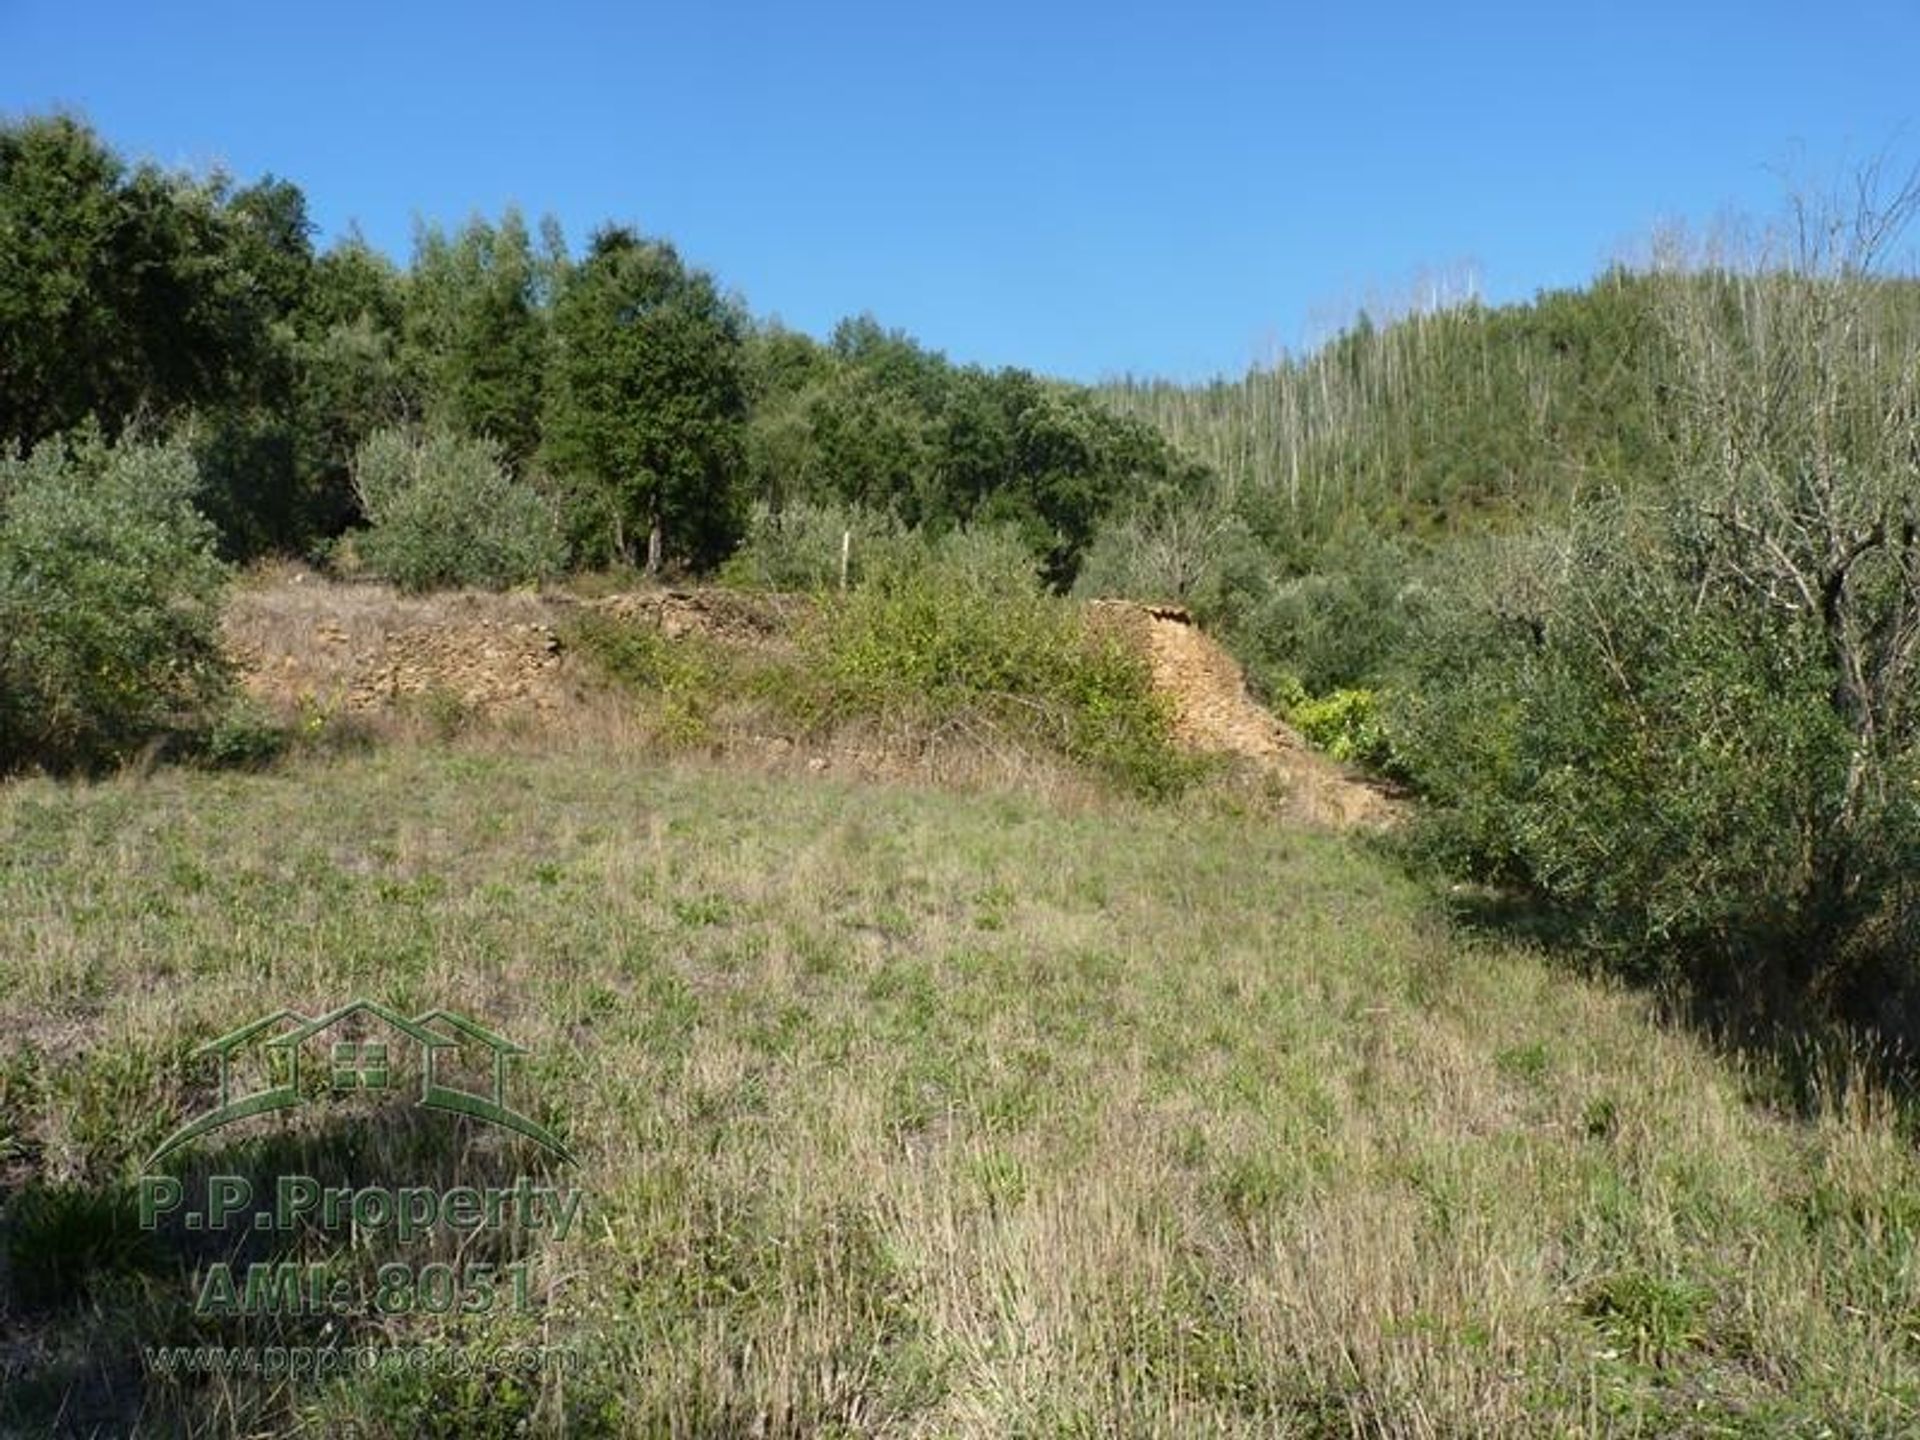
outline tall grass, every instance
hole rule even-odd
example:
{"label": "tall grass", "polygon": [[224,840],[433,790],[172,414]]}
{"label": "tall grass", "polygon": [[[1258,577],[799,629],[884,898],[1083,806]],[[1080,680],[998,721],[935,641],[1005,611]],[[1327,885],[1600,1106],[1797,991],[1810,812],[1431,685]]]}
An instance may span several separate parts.
{"label": "tall grass", "polygon": [[731,723],[792,728],[819,739],[850,728],[877,727],[899,748],[956,739],[985,752],[1025,752],[1055,757],[1109,784],[1144,795],[1172,795],[1197,778],[1202,768],[1174,745],[1170,704],[1155,691],[1147,661],[1119,637],[1089,626],[1083,607],[1041,590],[1029,551],[1007,532],[983,531],[899,541],[881,554],[858,586],[826,596],[806,614],[785,654],[746,653],[696,637],[669,638],[651,626],[588,613],[574,621],[569,638],[607,673],[651,706],[668,738],[707,741]]}
{"label": "tall grass", "polygon": [[[1555,1435],[1910,1434],[1918,1419],[1920,1166],[1889,1107],[1839,1074],[1810,1122],[1769,1112],[1759,1082],[1650,1020],[1640,999],[1558,973],[1532,952],[1451,935],[1411,883],[1356,844],[1201,805],[1099,800],[1064,809],[1017,796],[747,775],[650,754],[541,756],[405,747],[249,776],[169,772],[81,787],[31,780],[1,790],[0,1114],[10,1181],[114,1191],[183,1104],[192,1047],[250,1016],[350,995],[463,1009],[531,1047],[530,1077],[564,1122],[590,1209],[582,1232],[539,1253],[543,1338],[575,1344],[583,1370],[490,1385],[424,1377],[368,1384],[153,1386],[128,1362],[139,1342],[177,1334],[190,1275],[61,1237],[79,1199],[34,1221],[36,1274],[67,1243],[69,1298],[28,1311],[10,1299],[0,1428],[36,1434],[61,1424],[229,1435],[356,1421],[366,1434]],[[393,1339],[439,1334],[419,1318],[392,1325]]]}

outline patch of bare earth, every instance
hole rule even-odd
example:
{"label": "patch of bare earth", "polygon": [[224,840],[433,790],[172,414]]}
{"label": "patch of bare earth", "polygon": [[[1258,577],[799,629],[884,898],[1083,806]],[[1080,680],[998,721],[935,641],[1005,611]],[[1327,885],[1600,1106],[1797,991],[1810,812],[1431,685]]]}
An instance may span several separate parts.
{"label": "patch of bare earth", "polygon": [[[250,694],[283,716],[340,714],[377,723],[438,703],[456,704],[469,719],[532,723],[536,729],[584,731],[610,739],[607,688],[562,645],[561,632],[567,613],[584,608],[656,626],[669,638],[696,635],[731,648],[782,650],[813,603],[804,597],[748,594],[711,588],[655,589],[584,599],[560,592],[499,594],[465,591],[410,598],[382,584],[333,582],[297,569],[260,578],[237,591],[225,620],[225,639]],[[1334,825],[1380,825],[1395,818],[1392,798],[1316,752],[1252,698],[1239,665],[1180,608],[1103,600],[1090,607],[1095,624],[1111,627],[1146,654],[1155,686],[1173,702],[1176,740],[1193,752],[1234,756],[1281,782],[1304,818]],[[889,779],[928,768],[927,744],[904,747],[879,734],[849,736],[807,756],[786,736],[741,737],[771,765],[842,769]],[[938,771],[952,772],[955,750],[988,743],[975,736],[940,736]]]}
{"label": "patch of bare earth", "polygon": [[1339,825],[1385,825],[1395,818],[1398,806],[1389,795],[1309,747],[1301,737],[1253,699],[1240,666],[1224,648],[1205,634],[1183,607],[1097,600],[1090,608],[1097,624],[1113,627],[1146,654],[1156,689],[1173,701],[1176,740],[1194,752],[1235,756],[1281,778],[1307,818]]}
{"label": "patch of bare earth", "polygon": [[300,573],[270,585],[240,587],[224,618],[224,640],[249,693],[276,711],[368,716],[429,697],[444,696],[483,712],[511,711],[538,716],[556,714],[577,696],[579,678],[565,658],[555,629],[559,611],[548,598],[535,595],[458,592],[411,598],[379,584],[330,582]]}
{"label": "patch of bare earth", "polygon": [[311,707],[327,713],[374,714],[426,697],[447,696],[486,715],[507,712],[555,717],[582,701],[593,685],[561,644],[560,629],[569,611],[588,609],[655,625],[671,639],[695,633],[731,645],[777,646],[808,603],[799,597],[758,597],[711,590],[652,590],[584,600],[562,593],[456,591],[413,597],[378,583],[331,581],[294,569],[237,589],[224,620],[224,640],[250,695],[283,713]]}
{"label": "patch of bare earth", "polygon": [[624,619],[654,624],[669,640],[693,634],[724,643],[778,649],[787,644],[798,621],[815,608],[806,596],[783,594],[752,594],[716,589],[667,589],[624,593],[578,603],[583,607]]}

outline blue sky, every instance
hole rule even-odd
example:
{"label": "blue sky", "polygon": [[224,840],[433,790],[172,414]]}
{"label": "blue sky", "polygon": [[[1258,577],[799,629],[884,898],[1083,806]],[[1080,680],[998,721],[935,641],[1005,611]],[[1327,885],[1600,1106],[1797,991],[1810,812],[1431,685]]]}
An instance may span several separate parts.
{"label": "blue sky", "polygon": [[512,204],[558,216],[575,247],[608,218],[668,237],[762,313],[821,335],[841,316],[866,310],[958,359],[1089,379],[1126,372],[1192,379],[1229,373],[1309,339],[1360,303],[1470,262],[1496,301],[1581,281],[1665,220],[1773,210],[1784,164],[1818,173],[1885,148],[1920,156],[1920,4],[1556,6],[1085,4],[1016,3],[747,5],[425,4],[175,4],[0,0],[0,110],[79,109],[127,156],[298,181],[325,241],[355,222],[373,243],[404,260],[416,216],[451,223]]}

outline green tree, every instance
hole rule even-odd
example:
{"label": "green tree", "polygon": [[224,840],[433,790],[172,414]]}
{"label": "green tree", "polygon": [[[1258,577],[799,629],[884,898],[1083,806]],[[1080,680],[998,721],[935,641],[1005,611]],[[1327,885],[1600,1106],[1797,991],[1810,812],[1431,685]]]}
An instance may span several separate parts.
{"label": "green tree", "polygon": [[510,208],[496,227],[476,217],[451,237],[436,227],[423,227],[416,236],[414,262],[406,281],[403,361],[430,419],[497,441],[516,465],[524,465],[538,447],[547,344],[545,298],[546,271],[520,214]]}
{"label": "green tree", "polygon": [[978,496],[965,518],[1015,525],[1027,536],[1050,582],[1061,589],[1071,585],[1100,520],[1109,512],[1145,494],[1152,485],[1173,482],[1182,469],[1170,450],[1148,426],[1109,414],[1073,388],[1043,381],[1024,371],[1007,370],[991,382],[1001,410],[1011,463],[996,489]]}
{"label": "green tree", "polygon": [[65,116],[0,126],[0,435],[28,445],[94,414],[111,434],[137,414],[165,417],[191,405],[220,403],[249,390],[272,362],[273,291],[251,267],[269,252],[253,225],[263,197],[244,191],[242,209],[234,211],[223,178],[197,179],[143,166],[129,174],[87,126]]}
{"label": "green tree", "polygon": [[233,349],[250,357],[244,371],[209,389],[190,429],[202,478],[199,504],[220,530],[223,552],[233,558],[304,548],[320,522],[310,485],[299,420],[299,342],[297,318],[313,284],[315,261],[304,194],[290,182],[269,177],[235,192],[224,206],[225,254],[229,266],[247,288],[238,323],[250,333],[235,338]]}
{"label": "green tree", "polygon": [[814,447],[813,472],[827,481],[838,500],[874,511],[895,513],[910,526],[940,519],[926,497],[934,467],[928,422],[909,394],[888,387],[874,372],[843,365],[832,380],[807,392],[806,409]]}
{"label": "green tree", "polygon": [[1445,605],[1432,606],[1414,680],[1399,703],[1399,747],[1434,804],[1435,832],[1459,860],[1553,898],[1596,938],[1644,964],[1681,973],[1772,1018],[1863,1021],[1908,1044],[1920,1030],[1920,510],[1920,343],[1895,291],[1872,272],[1878,249],[1920,205],[1919,184],[1884,208],[1850,203],[1795,226],[1798,243],[1785,258],[1675,277],[1662,312],[1676,366],[1666,401],[1672,450],[1663,489],[1637,502],[1615,497],[1588,503],[1567,532],[1488,548]]}
{"label": "green tree", "polygon": [[814,441],[811,407],[819,390],[831,383],[839,365],[832,352],[809,337],[773,322],[752,327],[744,339],[743,362],[750,414],[744,440],[747,487],[755,502],[774,516],[791,503],[821,502],[833,492]]}
{"label": "green tree", "polygon": [[0,126],[0,437],[28,444],[73,424],[99,404],[99,372],[127,339],[124,323],[111,302],[109,275],[120,214],[122,166],[86,126],[65,116]]}
{"label": "green tree", "polygon": [[403,366],[400,353],[404,306],[403,280],[397,268],[357,236],[348,236],[317,259],[305,303],[297,317],[295,407],[300,463],[300,483],[309,536],[335,536],[360,515],[350,478],[356,451],[374,431],[418,419],[423,405]]}
{"label": "green tree", "polygon": [[554,345],[546,416],[545,454],[563,488],[576,534],[588,552],[632,561],[635,536],[645,535],[647,570],[655,574],[669,557],[702,567],[720,561],[738,537],[743,519],[743,445],[747,409],[741,317],[704,272],[687,268],[671,246],[614,227],[595,235],[588,257],[567,279],[554,305]]}
{"label": "green tree", "polygon": [[25,459],[0,458],[0,767],[95,765],[120,760],[157,735],[196,725],[226,690],[227,672],[219,645],[218,618],[226,572],[214,554],[214,530],[191,504],[200,482],[190,450],[182,444],[104,443],[95,432],[73,443],[46,440]]}
{"label": "green tree", "polygon": [[902,330],[886,330],[871,314],[865,314],[840,321],[833,334],[829,348],[843,363],[870,376],[880,388],[908,400],[922,415],[936,414],[945,401],[953,368],[941,353],[927,350]]}
{"label": "green tree", "polygon": [[315,259],[311,240],[315,227],[308,214],[304,193],[292,182],[269,175],[234,192],[225,207],[232,232],[232,244],[247,274],[251,276],[274,318],[291,317],[307,303]]}
{"label": "green tree", "polygon": [[202,178],[142,166],[129,171],[86,125],[63,116],[0,126],[0,437],[31,445],[93,416],[110,436],[139,420],[169,424],[192,415],[203,507],[217,522],[229,554],[295,546],[311,531],[298,412],[298,317],[316,272],[304,197],[295,185],[270,177],[236,190],[219,173]]}

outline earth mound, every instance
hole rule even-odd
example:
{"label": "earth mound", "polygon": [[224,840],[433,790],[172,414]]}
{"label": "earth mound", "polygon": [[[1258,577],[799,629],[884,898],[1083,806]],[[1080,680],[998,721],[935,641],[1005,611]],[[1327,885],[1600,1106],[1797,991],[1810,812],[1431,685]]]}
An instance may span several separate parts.
{"label": "earth mound", "polygon": [[1156,689],[1172,701],[1176,740],[1195,752],[1233,755],[1284,778],[1300,804],[1312,817],[1340,824],[1381,824],[1392,820],[1396,807],[1388,794],[1352,775],[1307,745],[1301,737],[1253,699],[1238,661],[1202,631],[1184,607],[1107,600],[1091,602],[1090,610],[1096,624],[1113,628],[1146,654]]}
{"label": "earth mound", "polygon": [[[238,589],[225,620],[226,643],[251,694],[281,714],[340,713],[370,717],[445,700],[472,714],[553,723],[588,705],[595,678],[567,652],[561,636],[567,614],[587,610],[658,626],[669,639],[695,634],[725,645],[778,649],[815,603],[803,596],[750,594],[711,588],[654,589],[586,599],[568,594],[454,592],[411,598],[379,584],[330,582],[299,570]],[[1179,606],[1097,600],[1089,617],[1144,653],[1156,688],[1171,700],[1176,742],[1195,752],[1233,756],[1282,781],[1297,808],[1313,819],[1339,825],[1387,824],[1398,810],[1393,799],[1313,750],[1251,696],[1240,665]]]}

